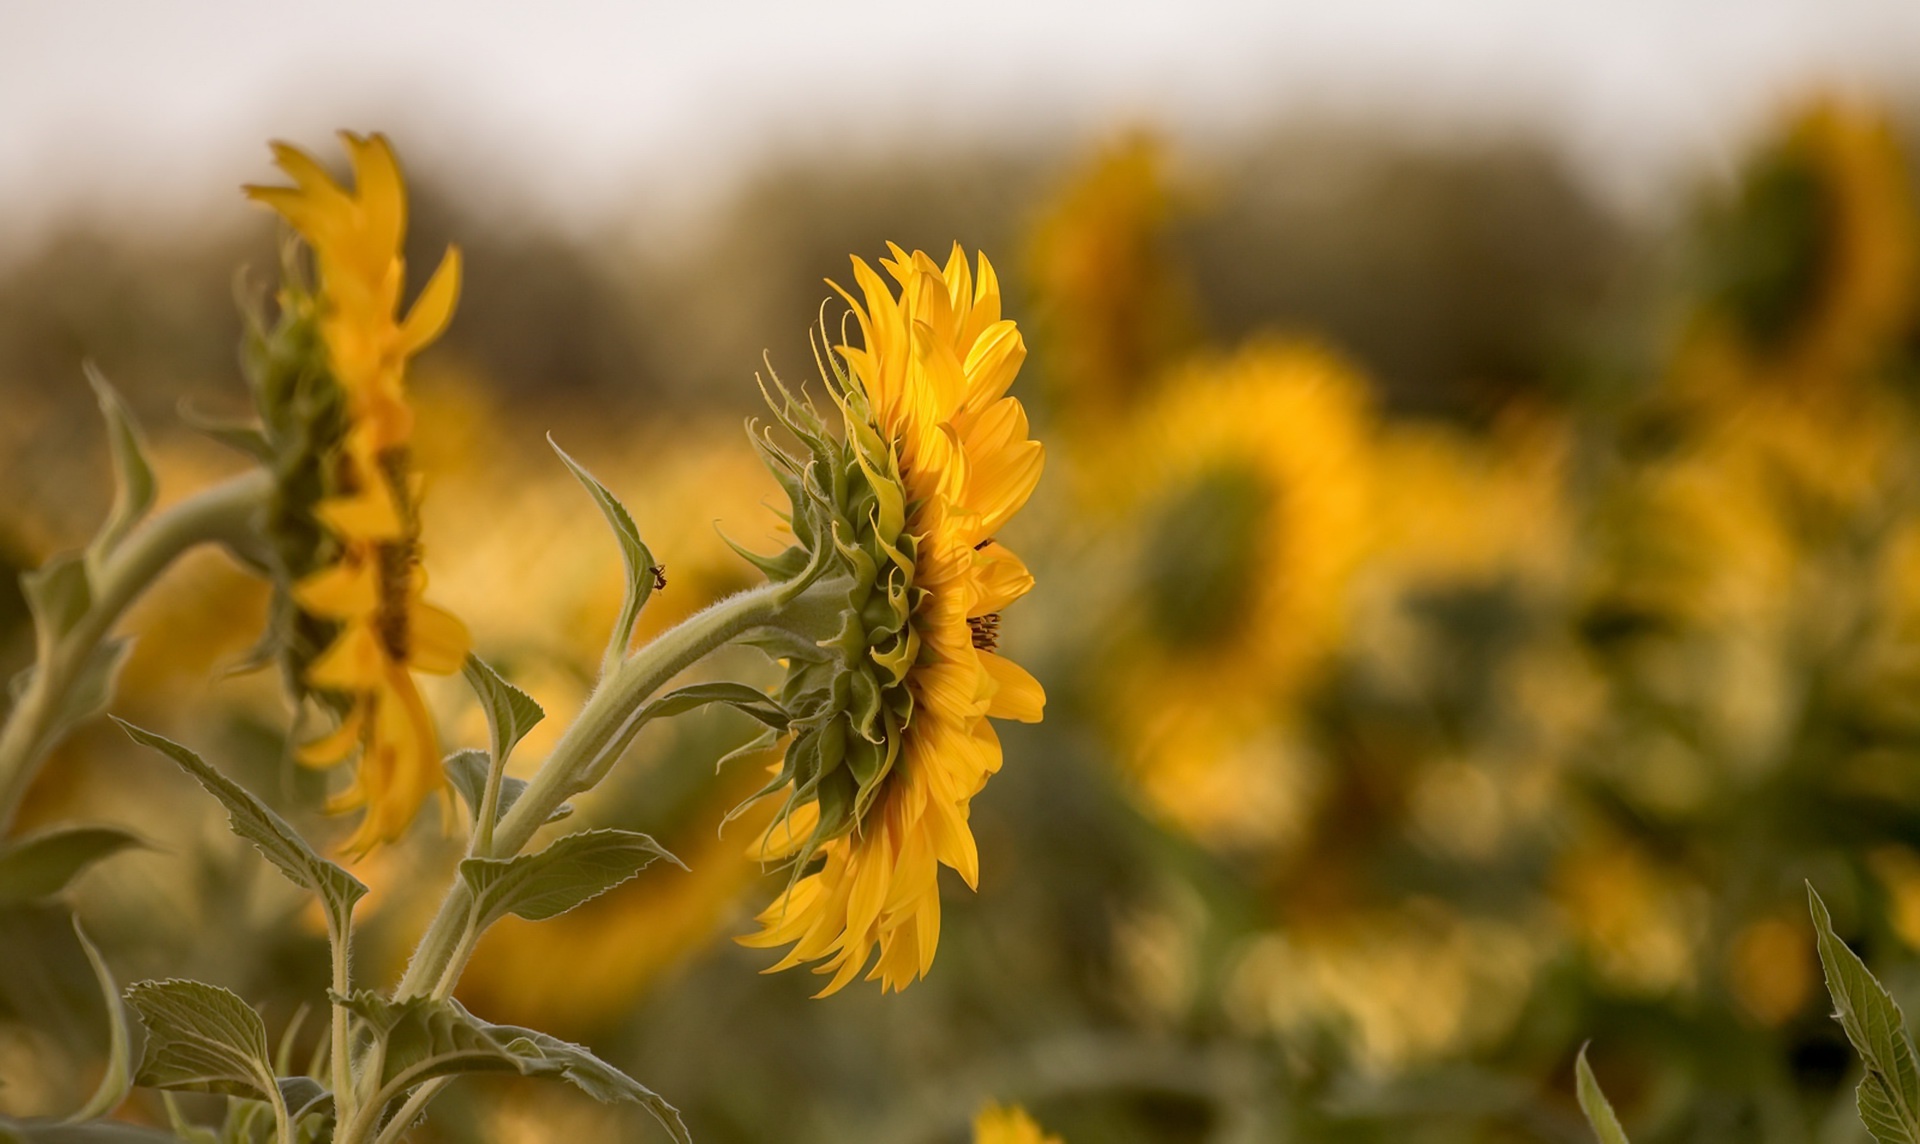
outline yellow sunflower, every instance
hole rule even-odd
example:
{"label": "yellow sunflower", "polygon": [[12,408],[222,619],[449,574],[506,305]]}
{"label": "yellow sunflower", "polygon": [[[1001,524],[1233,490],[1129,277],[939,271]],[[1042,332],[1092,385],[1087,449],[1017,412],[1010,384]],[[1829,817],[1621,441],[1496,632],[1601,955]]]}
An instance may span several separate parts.
{"label": "yellow sunflower", "polygon": [[1701,384],[1737,385],[1756,379],[1805,388],[1834,388],[1834,380],[1865,368],[1897,337],[1914,301],[1916,228],[1913,195],[1904,156],[1887,116],[1870,106],[1830,97],[1813,100],[1791,118],[1781,136],[1753,158],[1735,200],[1723,210],[1711,238],[1710,305],[1705,325],[1690,347],[1684,371]]}
{"label": "yellow sunflower", "polygon": [[1374,545],[1373,415],[1365,385],[1352,370],[1325,351],[1299,344],[1262,343],[1223,361],[1198,362],[1175,376],[1137,417],[1126,448],[1114,452],[1131,463],[1112,475],[1138,528],[1132,563],[1136,584],[1117,632],[1107,687],[1116,738],[1150,804],[1197,835],[1226,843],[1268,841],[1299,810],[1299,762],[1275,716],[1310,680],[1343,638],[1353,577]]}
{"label": "yellow sunflower", "polygon": [[988,1106],[977,1115],[974,1122],[974,1144],[1062,1144],[1060,1136],[1045,1133],[1025,1110],[1017,1106]]}
{"label": "yellow sunflower", "polygon": [[1016,323],[1002,317],[998,278],[983,254],[974,273],[957,244],[944,268],[923,253],[894,248],[881,265],[899,286],[898,296],[866,261],[852,261],[860,300],[847,295],[862,344],[838,346],[832,391],[845,431],[835,437],[806,405],[789,400],[781,418],[812,451],[811,461],[770,454],[791,500],[795,549],[762,564],[776,579],[813,576],[840,633],[829,640],[780,649],[789,670],[781,701],[796,715],[794,735],[768,794],[785,799],[784,809],[757,849],[762,860],[794,862],[795,881],[764,911],[749,946],[792,946],[774,970],[812,961],[831,978],[821,995],[843,988],[878,954],[868,978],[896,991],[928,972],[940,932],[937,868],[948,865],[973,887],[979,862],[968,822],[970,800],[1001,765],[1001,747],[989,718],[1038,721],[1045,700],[1039,683],[996,649],[1000,612],[1030,589],[1033,576],[996,535],[1029,499],[1044,461],[1019,401],[1006,395],[1026,354]]}
{"label": "yellow sunflower", "polygon": [[1035,231],[1031,246],[1032,277],[1050,347],[1060,413],[1066,423],[1088,431],[1095,446],[1114,420],[1140,402],[1168,359],[1192,338],[1195,324],[1190,292],[1167,247],[1167,234],[1180,206],[1169,185],[1165,147],[1152,134],[1138,131],[1100,150],[1070,178]]}
{"label": "yellow sunflower", "polygon": [[424,602],[425,577],[419,555],[418,480],[409,459],[413,420],[405,389],[408,361],[443,332],[459,291],[459,254],[451,248],[403,320],[405,187],[386,138],[342,133],[356,179],[352,192],[339,185],[310,156],[286,144],[274,144],[275,159],[295,187],[247,187],[249,197],[273,207],[303,237],[312,252],[318,286],[311,300],[328,379],[337,390],[338,415],[319,470],[321,489],[311,511],[330,540],[317,567],[306,569],[290,593],[300,610],[331,628],[325,647],[304,666],[304,686],[336,698],[342,721],[334,732],[302,748],[301,759],[311,765],[332,766],[360,754],[353,784],[330,803],[330,810],[367,809],[347,847],[357,853],[399,836],[428,794],[444,787],[435,727],[411,674],[457,672],[469,646],[466,628],[457,618]]}

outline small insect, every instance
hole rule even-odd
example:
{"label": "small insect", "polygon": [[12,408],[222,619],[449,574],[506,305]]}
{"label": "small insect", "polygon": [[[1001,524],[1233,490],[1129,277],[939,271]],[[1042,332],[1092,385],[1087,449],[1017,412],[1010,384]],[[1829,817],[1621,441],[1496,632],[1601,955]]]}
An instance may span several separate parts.
{"label": "small insect", "polygon": [[654,583],[654,591],[664,590],[667,586],[667,581],[664,565],[651,565],[646,569],[652,576]]}

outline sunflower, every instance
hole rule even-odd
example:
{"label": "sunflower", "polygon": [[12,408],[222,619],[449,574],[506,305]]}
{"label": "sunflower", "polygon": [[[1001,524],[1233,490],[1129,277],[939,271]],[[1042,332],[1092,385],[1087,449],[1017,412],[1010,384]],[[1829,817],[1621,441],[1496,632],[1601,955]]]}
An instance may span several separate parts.
{"label": "sunflower", "polygon": [[1343,638],[1353,577],[1374,545],[1373,417],[1364,382],[1331,354],[1304,344],[1258,343],[1225,360],[1196,362],[1170,380],[1155,402],[1141,409],[1124,450],[1131,464],[1111,474],[1134,528],[1133,591],[1118,623],[1106,686],[1116,738],[1149,802],[1193,833],[1225,842],[1282,829],[1299,794],[1296,761],[1274,714],[1305,687]]}
{"label": "sunflower", "polygon": [[1061,1144],[1061,1137],[1045,1133],[1025,1110],[1017,1106],[987,1106],[977,1115],[974,1122],[974,1144]]}
{"label": "sunflower", "polygon": [[448,674],[458,670],[468,648],[468,633],[459,619],[423,601],[425,578],[420,559],[419,483],[409,458],[413,419],[405,388],[408,361],[442,333],[458,300],[460,260],[452,248],[403,319],[399,317],[404,278],[405,191],[399,167],[385,137],[342,134],[354,172],[355,190],[344,190],[310,156],[287,144],[274,144],[276,164],[294,180],[294,187],[247,187],[247,195],[282,214],[311,249],[317,282],[311,294],[290,285],[282,309],[311,318],[322,360],[312,386],[326,394],[324,428],[300,438],[301,456],[311,460],[318,493],[304,497],[319,535],[293,563],[290,599],[319,637],[320,647],[302,663],[299,683],[326,698],[341,717],[336,731],[301,748],[301,761],[324,768],[360,756],[352,785],[329,803],[332,811],[367,810],[347,849],[360,853],[399,836],[429,794],[444,788],[435,728],[411,673]]}
{"label": "sunflower", "polygon": [[1182,206],[1169,184],[1165,146],[1149,132],[1135,132],[1099,150],[1064,186],[1035,231],[1031,243],[1032,275],[1052,354],[1059,412],[1065,422],[1090,433],[1085,445],[1098,445],[1113,420],[1141,402],[1169,359],[1193,339],[1195,321],[1190,287],[1168,249],[1167,238]]}
{"label": "sunflower", "polygon": [[859,300],[845,291],[862,343],[837,345],[828,383],[845,432],[832,435],[809,406],[789,396],[780,418],[812,451],[805,461],[763,448],[788,491],[796,546],[761,567],[820,597],[830,636],[776,649],[789,668],[781,700],[795,716],[793,737],[767,794],[784,799],[782,811],[756,848],[762,860],[792,862],[793,881],[758,918],[762,928],[742,942],[757,947],[792,946],[774,970],[814,961],[835,993],[873,961],[868,978],[897,991],[928,972],[941,924],[936,871],[944,864],[975,886],[979,861],[968,822],[970,800],[1001,765],[1001,747],[989,718],[1038,721],[1045,694],[1029,673],[997,651],[1000,613],[1032,587],[1032,575],[996,535],[1026,503],[1042,471],[1043,447],[1030,439],[1024,407],[1007,393],[1026,354],[1016,323],[1002,318],[999,280],[983,254],[974,273],[957,243],[944,268],[923,253],[894,248],[881,264],[899,287],[898,296],[865,260],[852,260]]}
{"label": "sunflower", "polygon": [[1707,381],[1776,380],[1791,387],[1833,387],[1834,380],[1866,367],[1895,340],[1908,314],[1915,288],[1915,224],[1913,196],[1905,161],[1891,124],[1877,109],[1833,97],[1811,101],[1790,119],[1780,136],[1752,159],[1736,197],[1720,209],[1709,237],[1708,306],[1704,328],[1691,348],[1687,371]]}

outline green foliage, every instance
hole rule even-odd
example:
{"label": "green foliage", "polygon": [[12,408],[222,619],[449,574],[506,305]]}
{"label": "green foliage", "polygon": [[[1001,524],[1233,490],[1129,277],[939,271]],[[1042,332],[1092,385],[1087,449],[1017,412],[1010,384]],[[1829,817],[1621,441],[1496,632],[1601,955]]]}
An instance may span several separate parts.
{"label": "green foliage", "polygon": [[65,553],[51,557],[39,568],[23,573],[20,579],[24,598],[34,619],[40,652],[36,659],[44,661],[59,639],[65,635],[85,616],[92,604],[92,587],[86,561],[79,553]]}
{"label": "green foliage", "polygon": [[107,424],[115,482],[114,499],[107,519],[89,546],[87,560],[95,568],[115,551],[119,544],[151,508],[156,494],[156,481],[150,465],[145,457],[141,432],[128,407],[115,389],[90,361],[84,368]]}
{"label": "green foliage", "polygon": [[231,830],[252,844],[297,885],[321,897],[336,935],[346,933],[354,903],[367,892],[367,887],[341,867],[320,857],[292,826],[252,794],[213,768],[190,749],[119,719],[114,719],[135,741],[167,755],[201,783],[228,811]]}
{"label": "green foliage", "polygon": [[532,697],[506,680],[476,655],[468,654],[463,667],[463,675],[481,702],[489,724],[492,756],[498,766],[504,766],[514,746],[544,718],[544,711]]}
{"label": "green foliage", "polygon": [[549,435],[548,442],[563,462],[596,502],[619,543],[626,572],[626,586],[621,611],[610,636],[602,667],[603,676],[609,673],[625,659],[636,622],[662,573],[650,550],[641,538],[632,516],[614,494],[568,454]]}
{"label": "green foliage", "polygon": [[561,914],[632,878],[659,857],[686,867],[648,835],[625,830],[603,829],[567,835],[537,853],[506,859],[470,858],[460,863],[460,873],[474,896],[474,930],[478,932],[509,912],[530,920],[543,920]]}
{"label": "green foliage", "polygon": [[94,863],[130,847],[144,845],[140,837],[114,827],[82,826],[53,829],[0,843],[0,906],[47,898],[61,892],[81,871]]}
{"label": "green foliage", "polygon": [[1576,1061],[1577,1096],[1581,1109],[1601,1144],[1629,1144],[1628,1139],[1610,1103],[1601,1089],[1587,1061],[1587,1046],[1582,1045]]}
{"label": "green foliage", "polygon": [[375,1103],[382,1106],[428,1080],[469,1073],[501,1072],[565,1080],[601,1102],[637,1102],[647,1109],[679,1144],[689,1144],[691,1138],[677,1111],[657,1094],[580,1046],[532,1030],[483,1022],[455,1001],[418,997],[391,1004],[364,990],[343,1001],[386,1043]]}
{"label": "green foliage", "polygon": [[1810,907],[1816,930],[1819,955],[1838,1020],[1866,1069],[1855,1096],[1861,1119],[1879,1144],[1920,1144],[1920,1067],[1900,1009],[1862,960],[1834,934],[1830,915],[1817,892],[1808,884]]}
{"label": "green foliage", "polygon": [[74,918],[74,932],[99,984],[109,1020],[109,1051],[107,1067],[90,1098],[68,1120],[69,1124],[105,1117],[123,1101],[131,1086],[129,1029],[117,986],[103,958]]}
{"label": "green foliage", "polygon": [[149,1035],[134,1082],[146,1087],[219,1093],[268,1101],[278,1099],[279,1090],[269,1057],[264,1025],[256,1012],[231,991],[201,982],[181,980],[143,981],[128,988],[125,998],[138,1014]]}
{"label": "green foliage", "polygon": [[[487,751],[476,749],[464,749],[447,756],[442,765],[451,785],[467,806],[471,822],[477,825],[490,768],[490,758]],[[507,776],[501,776],[494,818],[495,824],[510,811],[528,786],[527,781]],[[548,823],[560,821],[573,813],[572,805],[562,805],[547,819]]]}

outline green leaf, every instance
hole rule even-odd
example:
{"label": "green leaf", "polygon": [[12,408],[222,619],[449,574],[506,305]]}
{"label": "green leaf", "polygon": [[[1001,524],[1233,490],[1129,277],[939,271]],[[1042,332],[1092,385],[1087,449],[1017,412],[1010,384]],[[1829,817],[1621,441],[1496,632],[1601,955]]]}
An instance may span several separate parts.
{"label": "green leaf", "polygon": [[64,889],[83,868],[124,849],[145,844],[137,836],[117,828],[86,826],[49,830],[0,845],[0,906],[50,897]]}
{"label": "green leaf", "polygon": [[1810,908],[1816,930],[1818,951],[1835,1009],[1835,1015],[1865,1066],[1865,1074],[1856,1092],[1856,1102],[1862,1121],[1879,1144],[1920,1144],[1920,1067],[1900,1009],[1861,959],[1834,934],[1829,912],[1809,882]]}
{"label": "green leaf", "polygon": [[297,1123],[305,1117],[319,1111],[331,1102],[332,1094],[316,1080],[303,1076],[285,1076],[277,1078],[276,1084],[282,1100],[289,1113],[290,1123]]}
{"label": "green leaf", "polygon": [[584,790],[598,784],[609,772],[645,724],[655,719],[684,713],[705,705],[717,703],[730,705],[778,732],[786,732],[790,722],[789,714],[776,700],[757,688],[735,682],[722,681],[688,685],[656,698],[629,715],[601,749],[577,786]]}
{"label": "green leaf", "polygon": [[122,1123],[103,1121],[75,1124],[43,1120],[17,1121],[0,1116],[0,1144],[177,1144],[185,1137]]}
{"label": "green leaf", "polygon": [[[111,702],[119,673],[131,649],[131,640],[124,638],[107,638],[94,645],[76,670],[54,714],[34,749],[34,756],[60,741],[72,727],[105,711]],[[30,666],[15,676],[11,683],[12,700],[17,704],[32,683],[36,668]]]}
{"label": "green leaf", "polygon": [[354,903],[367,892],[367,887],[341,867],[320,857],[289,823],[249,792],[213,768],[190,749],[114,717],[114,721],[133,739],[170,757],[219,800],[228,812],[232,831],[255,846],[294,883],[321,897],[337,934],[344,934]]}
{"label": "green leaf", "polygon": [[88,938],[77,917],[73,919],[74,931],[99,984],[109,1020],[109,1051],[107,1067],[89,1100],[66,1120],[70,1124],[98,1119],[111,1113],[125,1098],[131,1086],[129,1030],[119,991],[111,973],[99,951]]}
{"label": "green leaf", "polygon": [[183,399],[177,407],[180,418],[191,428],[264,464],[272,464],[276,458],[275,450],[259,422],[223,418],[203,412],[189,400]]}
{"label": "green leaf", "polygon": [[155,478],[145,456],[139,427],[119,394],[90,361],[84,368],[107,424],[115,481],[115,494],[108,518],[89,547],[89,557],[96,562],[111,554],[128,533],[151,508],[156,492]]}
{"label": "green leaf", "polygon": [[506,859],[469,858],[460,862],[460,872],[473,894],[477,929],[483,929],[508,912],[535,921],[559,915],[632,878],[659,857],[685,867],[647,834],[604,828],[565,836],[538,853]]}
{"label": "green leaf", "polygon": [[620,546],[626,572],[626,586],[621,612],[612,631],[603,661],[602,676],[607,675],[625,659],[637,618],[654,589],[661,572],[629,512],[611,492],[559,446],[549,433],[549,443],[563,462],[593,498],[613,531]]}
{"label": "green leaf", "polygon": [[127,1002],[136,1010],[148,1032],[146,1049],[134,1082],[145,1087],[220,1093],[264,1100],[277,1099],[278,1088],[269,1059],[264,1025],[258,1014],[234,993],[206,983],[184,980],[138,982],[126,991]]}
{"label": "green leaf", "polygon": [[503,767],[514,747],[544,717],[544,710],[529,695],[505,680],[490,666],[470,652],[463,666],[463,675],[482,703],[490,727],[492,758]]}
{"label": "green leaf", "polygon": [[1587,1061],[1587,1045],[1582,1045],[1576,1061],[1577,1097],[1581,1108],[1601,1144],[1629,1144],[1628,1139],[1610,1103],[1602,1091]]}
{"label": "green leaf", "polygon": [[[450,783],[468,808],[470,822],[477,823],[490,763],[488,752],[476,749],[465,749],[452,753],[442,764]],[[505,776],[501,780],[496,817],[496,824],[517,802],[528,786],[525,780]],[[563,804],[548,817],[547,823],[559,821],[574,813],[571,804]]]}
{"label": "green leaf", "polygon": [[387,1041],[379,1090],[374,1099],[383,1104],[432,1078],[470,1073],[503,1072],[565,1080],[601,1102],[633,1101],[648,1109],[678,1144],[690,1144],[691,1138],[677,1111],[650,1089],[593,1055],[589,1050],[533,1030],[487,1023],[475,1017],[455,1001],[418,997],[391,1004],[363,991],[344,1002]]}
{"label": "green leaf", "polygon": [[37,658],[44,661],[55,642],[73,628],[92,606],[91,586],[84,556],[79,553],[62,553],[49,558],[38,568],[21,574],[20,581],[24,598],[34,619],[40,652]]}

